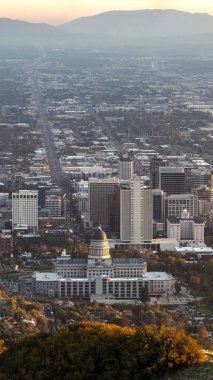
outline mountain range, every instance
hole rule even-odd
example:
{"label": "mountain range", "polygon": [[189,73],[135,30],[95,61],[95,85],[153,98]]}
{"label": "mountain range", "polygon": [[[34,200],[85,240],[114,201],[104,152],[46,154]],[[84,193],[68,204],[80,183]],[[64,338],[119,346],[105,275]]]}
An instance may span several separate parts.
{"label": "mountain range", "polygon": [[115,46],[141,46],[149,44],[158,46],[162,44],[164,46],[168,45],[189,46],[202,46],[210,47],[213,51],[213,16],[206,14],[185,12],[173,10],[140,10],[138,11],[114,11],[102,13],[94,16],[80,18],[59,26],[51,26],[47,24],[36,24],[23,21],[0,18],[0,46],[22,46],[37,45],[51,47],[92,47]]}
{"label": "mountain range", "polygon": [[213,17],[207,14],[190,13],[186,12],[171,10],[141,10],[137,11],[115,11],[107,12],[94,16],[80,18],[60,26],[70,33],[103,34],[113,37],[125,38],[128,37],[134,38],[157,37],[180,36],[206,34],[213,33]]}

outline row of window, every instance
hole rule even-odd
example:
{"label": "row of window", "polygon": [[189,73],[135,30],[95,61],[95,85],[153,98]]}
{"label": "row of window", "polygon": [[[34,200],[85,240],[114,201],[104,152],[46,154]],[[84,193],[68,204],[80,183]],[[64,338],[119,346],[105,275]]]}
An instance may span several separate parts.
{"label": "row of window", "polygon": [[37,195],[13,195],[12,197],[14,200],[21,199],[37,199]]}

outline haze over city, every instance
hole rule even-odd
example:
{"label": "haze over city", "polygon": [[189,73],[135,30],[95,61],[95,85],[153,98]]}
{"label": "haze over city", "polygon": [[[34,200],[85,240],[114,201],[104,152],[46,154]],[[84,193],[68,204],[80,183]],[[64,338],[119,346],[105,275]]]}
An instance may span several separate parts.
{"label": "haze over city", "polygon": [[49,379],[60,380],[120,380],[157,379],[212,380],[213,344],[213,0],[0,0],[0,379],[9,380]]}
{"label": "haze over city", "polygon": [[125,10],[160,9],[175,9],[192,12],[197,12],[213,14],[213,5],[212,0],[144,0],[94,0],[81,0],[77,1],[73,0],[31,0],[30,2],[27,0],[0,0],[1,17],[24,20],[32,22],[43,22],[55,25],[77,18],[92,15],[103,12],[113,10]]}

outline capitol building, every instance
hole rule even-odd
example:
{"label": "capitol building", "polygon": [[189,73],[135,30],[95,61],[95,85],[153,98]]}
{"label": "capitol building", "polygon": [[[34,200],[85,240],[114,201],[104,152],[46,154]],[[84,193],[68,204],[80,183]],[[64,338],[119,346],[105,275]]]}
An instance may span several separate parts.
{"label": "capitol building", "polygon": [[57,295],[61,298],[79,297],[91,300],[95,300],[102,302],[121,300],[139,300],[142,289],[147,282],[150,295],[158,297],[168,295],[173,293],[175,280],[170,274],[163,272],[147,272],[147,262],[141,258],[111,258],[108,240],[106,234],[99,225],[96,230],[91,240],[88,258],[73,258],[64,251],[60,257],[55,261],[55,273],[34,273],[34,293],[51,294]]}
{"label": "capitol building", "polygon": [[157,297],[173,295],[174,291],[175,278],[170,274],[163,272],[147,272],[147,264],[145,260],[141,258],[111,258],[108,240],[106,234],[99,225],[96,230],[91,240],[88,257],[82,258],[73,258],[63,250],[61,256],[58,257],[54,265],[54,272],[47,273],[39,272],[35,272],[32,278],[32,294],[37,295],[56,296],[62,299],[65,298],[80,297],[91,301],[96,300],[100,302],[116,302],[128,300],[134,300],[136,301],[140,299],[141,290],[148,285],[150,296]]}

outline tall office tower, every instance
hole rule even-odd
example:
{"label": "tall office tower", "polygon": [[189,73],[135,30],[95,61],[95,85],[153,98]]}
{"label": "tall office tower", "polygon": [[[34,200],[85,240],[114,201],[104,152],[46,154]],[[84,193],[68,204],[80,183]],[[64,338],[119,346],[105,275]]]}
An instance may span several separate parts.
{"label": "tall office tower", "polygon": [[6,207],[8,203],[9,197],[9,193],[0,193],[0,207]]}
{"label": "tall office tower", "polygon": [[88,194],[84,193],[77,193],[73,195],[73,199],[76,201],[79,214],[80,213],[87,213],[88,211]]}
{"label": "tall office tower", "polygon": [[55,187],[50,185],[49,185],[46,185],[42,186],[38,186],[38,206],[42,208],[45,208],[45,192],[48,190],[50,190]]}
{"label": "tall office tower", "polygon": [[212,209],[213,211],[213,187],[204,187],[195,190],[194,193],[197,197],[198,201],[198,215],[200,216],[208,214]]}
{"label": "tall office tower", "polygon": [[165,221],[168,217],[172,217],[181,218],[181,217],[183,210],[187,210],[187,211],[192,219],[192,217],[197,217],[198,215],[198,205],[197,198],[195,195],[191,194],[178,194],[174,195],[170,195],[166,197],[165,198],[165,208],[164,206],[165,212]]}
{"label": "tall office tower", "polygon": [[200,187],[206,186],[207,187],[211,187],[212,182],[213,178],[213,174],[209,171],[208,170],[205,170],[201,171],[201,185]]}
{"label": "tall office tower", "polygon": [[90,178],[88,186],[88,206],[89,220],[94,226],[98,226],[100,223],[105,229],[109,230],[109,196],[115,194],[117,189],[119,188],[119,182],[118,178],[108,178],[102,179]]}
{"label": "tall office tower", "polygon": [[160,167],[159,170],[159,188],[164,191],[167,195],[176,194],[182,194],[186,193],[186,175],[185,171],[183,167]]}
{"label": "tall office tower", "polygon": [[144,242],[149,242],[152,240],[153,236],[153,194],[151,189],[149,188],[144,188],[144,232]]}
{"label": "tall office tower", "polygon": [[159,189],[159,167],[165,167],[169,165],[169,163],[168,159],[161,157],[152,157],[150,161],[150,185],[152,189]]}
{"label": "tall office tower", "polygon": [[127,154],[124,154],[120,159],[119,157],[118,166],[118,174],[119,180],[127,180],[127,181],[132,179],[133,177],[133,160],[131,160]]}
{"label": "tall office tower", "polygon": [[38,226],[38,191],[24,190],[19,190],[19,192],[15,193],[12,194],[12,224],[13,230],[15,227],[22,226],[26,226],[30,229],[33,230],[37,230]]}
{"label": "tall office tower", "polygon": [[133,244],[140,245],[152,240],[153,236],[153,201],[152,190],[144,188],[143,181],[139,177],[135,177],[130,183],[129,188],[125,187],[121,188],[121,209],[120,216],[121,232],[120,236],[122,241],[128,241]]}
{"label": "tall office tower", "polygon": [[212,175],[210,171],[206,170],[195,169],[191,169],[190,177],[191,183],[191,191],[192,193],[195,189],[203,187],[207,187],[211,186]]}
{"label": "tall office tower", "polygon": [[162,221],[164,218],[164,202],[165,194],[162,190],[158,189],[154,189],[152,190],[153,196],[153,219],[156,221]]}
{"label": "tall office tower", "polygon": [[190,178],[191,176],[190,180],[191,184],[191,191],[192,193],[195,189],[200,188],[201,184],[201,171],[198,169],[191,169]]}
{"label": "tall office tower", "polygon": [[124,242],[130,242],[131,238],[131,193],[130,188],[131,187],[127,186],[126,187],[122,186],[120,192],[120,240]]}
{"label": "tall office tower", "polygon": [[46,190],[45,193],[45,208],[49,210],[50,214],[50,217],[61,217],[62,215],[62,197],[60,189],[54,188],[56,189]]}
{"label": "tall office tower", "polygon": [[109,230],[111,234],[115,237],[119,239],[120,237],[120,188],[118,187],[116,187],[114,193],[108,195],[108,204],[109,224]]}

